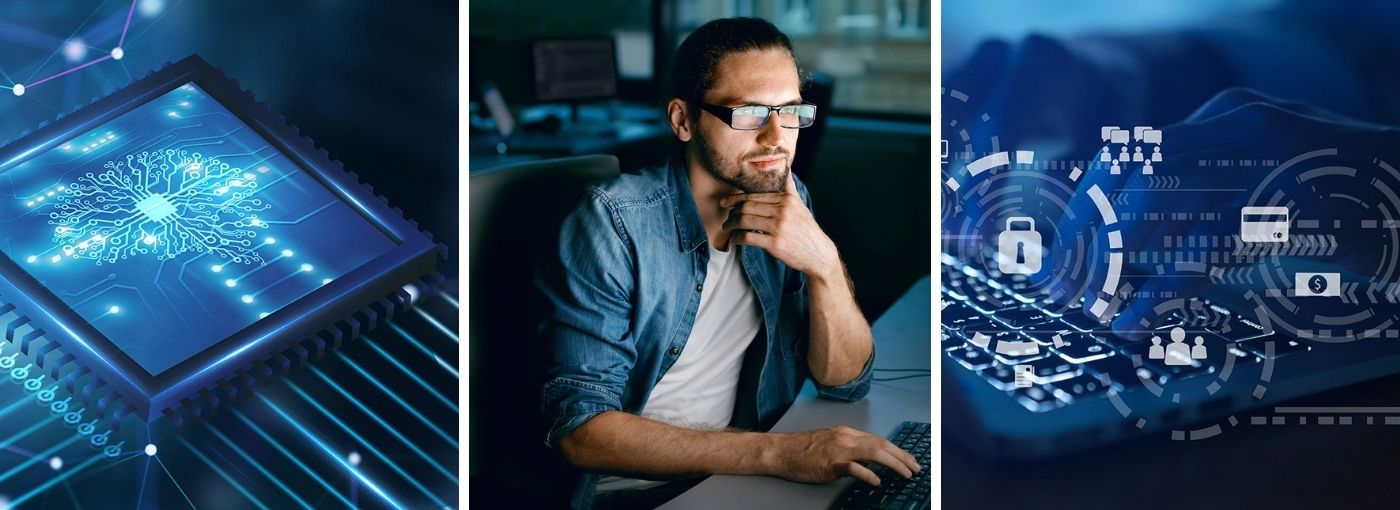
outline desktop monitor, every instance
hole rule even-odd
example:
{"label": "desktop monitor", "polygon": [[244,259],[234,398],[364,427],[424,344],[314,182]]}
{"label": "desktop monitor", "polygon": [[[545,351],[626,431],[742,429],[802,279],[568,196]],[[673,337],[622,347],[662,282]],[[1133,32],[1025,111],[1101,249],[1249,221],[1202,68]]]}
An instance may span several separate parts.
{"label": "desktop monitor", "polygon": [[608,38],[581,38],[577,39],[560,39],[538,40],[533,43],[532,51],[536,101],[543,102],[566,102],[610,98],[618,94],[618,72],[614,42]]}

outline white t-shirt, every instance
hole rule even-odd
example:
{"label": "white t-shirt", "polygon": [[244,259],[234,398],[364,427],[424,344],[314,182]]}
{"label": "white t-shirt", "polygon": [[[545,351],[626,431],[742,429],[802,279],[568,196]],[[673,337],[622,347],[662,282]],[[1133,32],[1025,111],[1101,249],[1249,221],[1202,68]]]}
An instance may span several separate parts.
{"label": "white t-shirt", "polygon": [[[723,253],[708,245],[709,257],[698,310],[690,335],[678,359],[654,387],[641,413],[643,417],[686,428],[700,430],[722,430],[730,424],[737,396],[737,388],[746,350],[762,328],[761,309],[755,293],[748,282],[735,248]],[[609,476],[600,477],[597,489],[601,492],[617,490],[646,488],[664,483]]]}

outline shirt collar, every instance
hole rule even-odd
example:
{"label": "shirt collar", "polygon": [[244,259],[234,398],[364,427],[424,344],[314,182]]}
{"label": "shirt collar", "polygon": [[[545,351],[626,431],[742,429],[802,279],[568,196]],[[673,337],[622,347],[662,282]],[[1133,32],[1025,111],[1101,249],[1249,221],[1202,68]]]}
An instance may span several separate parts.
{"label": "shirt collar", "polygon": [[670,189],[674,191],[673,198],[675,202],[673,208],[679,241],[679,247],[681,251],[693,251],[708,243],[708,236],[700,219],[698,209],[694,201],[684,164],[672,160],[669,164]]}

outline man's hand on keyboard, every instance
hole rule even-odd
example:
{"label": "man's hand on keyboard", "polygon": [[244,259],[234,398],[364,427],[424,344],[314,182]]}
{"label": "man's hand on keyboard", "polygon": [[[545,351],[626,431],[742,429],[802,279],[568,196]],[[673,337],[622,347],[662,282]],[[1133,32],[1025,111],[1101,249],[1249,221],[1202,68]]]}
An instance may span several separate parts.
{"label": "man's hand on keyboard", "polygon": [[896,446],[885,438],[844,426],[789,434],[775,435],[776,444],[775,475],[789,480],[812,483],[826,483],[848,475],[872,485],[879,485],[880,480],[875,473],[860,463],[865,462],[874,462],[884,466],[906,478],[910,478],[921,469],[914,456]]}

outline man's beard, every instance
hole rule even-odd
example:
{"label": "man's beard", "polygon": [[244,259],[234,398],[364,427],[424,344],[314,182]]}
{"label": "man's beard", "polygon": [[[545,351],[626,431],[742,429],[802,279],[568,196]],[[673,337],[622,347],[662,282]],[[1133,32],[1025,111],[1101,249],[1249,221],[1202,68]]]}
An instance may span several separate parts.
{"label": "man's beard", "polygon": [[[791,171],[791,156],[787,150],[782,148],[755,151],[742,156],[735,161],[724,161],[722,157],[697,129],[694,139],[701,164],[715,178],[747,193],[772,193],[784,191],[786,181]],[[781,174],[760,170],[750,173],[743,172],[743,161],[751,159],[779,155],[784,156],[784,167]]]}

